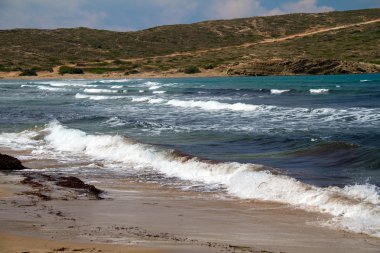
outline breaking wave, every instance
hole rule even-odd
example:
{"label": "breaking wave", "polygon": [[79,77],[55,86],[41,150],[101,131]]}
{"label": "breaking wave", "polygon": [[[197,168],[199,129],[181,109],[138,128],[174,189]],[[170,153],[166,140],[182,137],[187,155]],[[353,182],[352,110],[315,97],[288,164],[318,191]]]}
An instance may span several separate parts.
{"label": "breaking wave", "polygon": [[123,96],[110,96],[94,95],[87,95],[79,93],[78,92],[75,96],[76,99],[81,99],[98,100],[108,100],[115,99],[126,98]]}
{"label": "breaking wave", "polygon": [[[328,187],[322,188],[303,183],[289,176],[272,173],[270,168],[254,164],[244,164],[233,162],[209,162],[171,150],[164,149],[157,146],[138,143],[121,136],[103,135],[91,135],[79,130],[67,128],[56,121],[46,126],[43,130],[35,131],[33,138],[32,130],[17,134],[0,134],[0,144],[8,146],[19,145],[23,142],[29,146],[35,145],[35,149],[45,149],[49,148],[69,156],[74,154],[110,162],[124,163],[126,167],[145,168],[172,177],[208,185],[217,185],[226,189],[229,194],[244,199],[253,199],[265,201],[278,202],[309,211],[314,211],[331,215],[331,219],[324,223],[335,228],[380,237],[380,203],[379,188],[371,184],[355,185],[348,185],[342,188],[338,187]],[[33,140],[34,136],[43,135],[43,140]],[[108,123],[114,122],[118,124],[120,120],[113,118]]]}
{"label": "breaking wave", "polygon": [[87,88],[83,90],[85,91],[83,92],[88,93],[116,93],[119,92],[115,90],[101,89],[89,89]]}
{"label": "breaking wave", "polygon": [[309,90],[311,94],[325,94],[329,93],[329,89],[311,89]]}
{"label": "breaking wave", "polygon": [[272,89],[270,90],[271,94],[281,94],[286,93],[291,91],[289,90],[284,90],[276,89]]}

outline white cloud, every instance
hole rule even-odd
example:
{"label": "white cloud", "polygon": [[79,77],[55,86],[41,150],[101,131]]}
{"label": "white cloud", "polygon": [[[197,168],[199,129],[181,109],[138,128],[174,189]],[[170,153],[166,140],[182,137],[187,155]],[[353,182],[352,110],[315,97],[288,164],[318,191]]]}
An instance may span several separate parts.
{"label": "white cloud", "polygon": [[206,9],[207,13],[205,16],[209,18],[216,19],[228,19],[245,17],[256,16],[260,16],[275,15],[298,12],[308,13],[313,12],[322,12],[333,11],[334,9],[328,6],[318,6],[317,0],[300,0],[296,2],[288,2],[281,5],[275,8],[271,9],[264,7],[262,0],[214,0],[209,2],[209,8]]}
{"label": "white cloud", "polygon": [[222,19],[228,19],[244,17],[263,14],[267,10],[262,7],[260,1],[256,0],[218,0],[214,1],[206,11],[208,12],[207,16],[211,18]]}
{"label": "white cloud", "polygon": [[47,0],[1,0],[0,17],[0,28],[18,27],[35,28],[77,27],[81,26],[92,27],[97,27],[106,16],[105,12],[99,11],[91,11],[81,7],[89,2],[89,0],[67,0],[63,1]]}
{"label": "white cloud", "polygon": [[151,0],[152,4],[157,6],[158,8],[159,6],[159,13],[158,17],[162,24],[163,23],[170,24],[174,24],[183,22],[183,20],[190,16],[194,14],[194,10],[195,12],[199,6],[199,2],[195,1],[173,0]]}
{"label": "white cloud", "polygon": [[335,9],[334,8],[327,6],[318,6],[317,4],[317,0],[299,0],[301,1],[291,3],[287,3],[283,4],[279,10],[280,12],[285,13],[296,13],[294,12],[300,13],[298,12],[307,13],[315,13],[332,11]]}

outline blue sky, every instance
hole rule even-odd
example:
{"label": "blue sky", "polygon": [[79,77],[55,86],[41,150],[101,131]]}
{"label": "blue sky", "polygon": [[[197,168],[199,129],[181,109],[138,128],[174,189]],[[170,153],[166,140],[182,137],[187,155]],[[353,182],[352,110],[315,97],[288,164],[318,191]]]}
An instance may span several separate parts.
{"label": "blue sky", "polygon": [[301,12],[323,12],[335,10],[345,10],[371,8],[380,8],[380,0],[263,0],[0,0],[0,29],[21,28],[43,28],[76,27],[82,26],[101,29],[105,29],[121,31],[137,30],[162,25],[184,23],[190,23],[213,19],[225,19],[254,16],[262,16]]}

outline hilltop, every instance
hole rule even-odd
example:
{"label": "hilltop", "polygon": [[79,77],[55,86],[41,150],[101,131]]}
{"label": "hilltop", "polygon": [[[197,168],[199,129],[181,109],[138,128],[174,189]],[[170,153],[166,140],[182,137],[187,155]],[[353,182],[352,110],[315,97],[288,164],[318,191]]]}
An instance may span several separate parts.
{"label": "hilltop", "polygon": [[35,29],[0,30],[0,75],[8,77],[17,76],[22,71],[27,75],[37,72],[39,76],[50,76],[57,75],[59,66],[69,66],[68,70],[61,72],[72,73],[74,68],[78,73],[107,75],[111,74],[136,76],[141,75],[159,76],[164,75],[170,76],[195,74],[200,75],[273,75],[366,73],[380,72],[380,9],[361,10],[312,14],[292,14],[275,16],[209,21],[185,25],[172,25],[131,32],[119,32],[81,28],[45,30]]}

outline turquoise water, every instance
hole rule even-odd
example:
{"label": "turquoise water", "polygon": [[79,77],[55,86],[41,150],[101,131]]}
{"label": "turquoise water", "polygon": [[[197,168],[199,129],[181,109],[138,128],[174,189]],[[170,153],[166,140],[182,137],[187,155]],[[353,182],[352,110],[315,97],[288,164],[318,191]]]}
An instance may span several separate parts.
{"label": "turquoise water", "polygon": [[380,186],[380,74],[368,75],[230,78],[204,78],[117,80],[52,80],[42,81],[0,80],[0,132],[19,132],[35,126],[43,126],[55,120],[68,127],[82,130],[88,133],[123,135],[140,142],[153,144],[175,149],[190,155],[218,161],[230,161],[242,163],[257,163],[276,168],[304,182],[319,186],[341,186],[358,183],[369,183]]}

